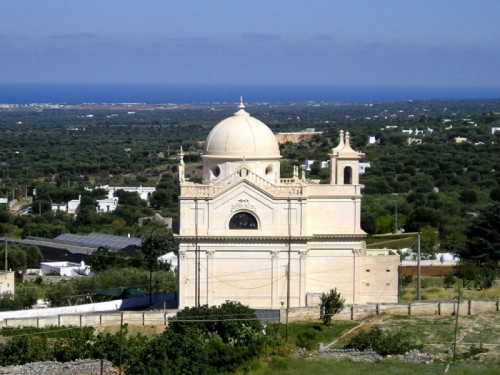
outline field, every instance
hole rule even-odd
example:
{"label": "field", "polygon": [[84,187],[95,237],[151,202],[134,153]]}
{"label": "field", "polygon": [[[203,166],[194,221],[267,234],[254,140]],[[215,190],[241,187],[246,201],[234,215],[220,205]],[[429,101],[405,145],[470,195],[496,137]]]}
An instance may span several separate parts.
{"label": "field", "polygon": [[316,375],[331,374],[354,375],[368,373],[371,375],[379,375],[406,374],[430,375],[447,373],[453,375],[498,375],[500,363],[488,362],[463,362],[451,364],[446,373],[447,363],[420,364],[405,363],[393,361],[387,361],[376,363],[358,363],[344,360],[339,361],[323,359],[317,360],[310,360],[303,358],[297,358],[287,362],[283,362],[278,360],[273,361],[265,368],[254,373],[260,375],[289,374],[314,374]]}
{"label": "field", "polygon": [[448,365],[447,374],[498,374],[500,366],[500,313],[489,313],[475,316],[460,317],[458,321],[457,353],[467,353],[472,347],[488,349],[486,353],[479,355],[484,360],[476,360],[480,357],[475,357],[450,364],[455,332],[455,317],[428,316],[424,317],[402,316],[391,316],[383,315],[364,322],[351,322],[335,321],[332,327],[324,327],[315,322],[304,322],[291,325],[289,344],[294,344],[298,336],[309,329],[315,329],[318,333],[315,348],[321,341],[325,345],[333,343],[332,348],[342,348],[356,332],[378,326],[384,329],[395,330],[401,330],[423,344],[423,352],[430,354],[434,363],[424,364],[406,363],[394,358],[375,363],[354,362],[347,360],[337,360],[310,356],[314,351],[298,357],[282,355],[271,355],[254,373],[259,375],[272,374],[336,374],[357,374],[369,371],[371,375],[386,374],[429,374],[444,373]]}
{"label": "field", "polygon": [[[422,279],[422,300],[428,300],[432,301],[439,300],[453,300],[457,298],[457,287],[462,286],[462,281],[458,278],[451,287],[445,288],[443,283],[444,277],[426,277]],[[496,282],[492,287],[484,289],[464,288],[461,289],[462,297],[464,299],[498,299],[500,295],[500,283]],[[412,282],[402,288],[400,297],[402,301],[406,301],[408,302],[417,300],[417,282],[416,278],[413,278]]]}

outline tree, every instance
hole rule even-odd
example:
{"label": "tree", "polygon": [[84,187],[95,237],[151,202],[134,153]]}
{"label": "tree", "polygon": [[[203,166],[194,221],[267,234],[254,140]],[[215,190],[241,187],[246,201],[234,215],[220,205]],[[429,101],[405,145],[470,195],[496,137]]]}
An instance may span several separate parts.
{"label": "tree", "polygon": [[160,209],[166,207],[168,207],[172,202],[172,196],[171,192],[165,189],[157,189],[151,196],[149,201],[151,206],[155,208],[156,209]]}
{"label": "tree", "polygon": [[490,193],[490,199],[497,202],[500,202],[500,187],[496,187],[492,189]]}
{"label": "tree", "polygon": [[476,191],[471,189],[467,189],[462,191],[459,198],[462,203],[471,204],[473,204],[477,202],[478,200],[478,196]]}
{"label": "tree", "polygon": [[[7,268],[11,270],[16,271],[25,270],[27,265],[27,256],[26,252],[20,249],[19,246],[10,244],[7,248]],[[5,269],[5,249],[0,250],[0,269],[3,270]]]}
{"label": "tree", "polygon": [[93,272],[100,272],[109,269],[118,267],[122,267],[126,266],[126,260],[122,253],[115,251],[110,251],[108,247],[104,246],[105,247],[101,246],[94,252],[89,256],[89,263]]}
{"label": "tree", "polygon": [[488,288],[492,286],[496,275],[494,269],[491,267],[485,266],[481,266],[476,262],[464,259],[461,260],[457,267],[456,276],[462,279],[462,285],[464,288],[472,286],[476,288]]}
{"label": "tree", "polygon": [[441,215],[439,211],[435,209],[427,207],[418,207],[410,213],[407,224],[406,229],[410,231],[419,231],[425,226],[439,227],[441,219]]}
{"label": "tree", "polygon": [[499,267],[500,257],[500,203],[495,203],[480,211],[479,215],[471,222],[465,233],[467,238],[464,249],[460,250],[460,255],[461,259],[474,262],[482,266],[486,266],[494,269]]}
{"label": "tree", "polygon": [[330,325],[333,316],[338,313],[344,308],[345,298],[342,298],[340,292],[337,292],[337,288],[330,290],[328,294],[323,293],[321,297],[321,317],[320,317],[323,321],[325,325]]}
{"label": "tree", "polygon": [[175,243],[172,232],[161,227],[155,228],[157,229],[145,234],[142,238],[141,249],[145,265],[149,271],[150,277],[149,283],[150,305],[152,304],[152,272],[160,267],[159,257],[173,250]]}
{"label": "tree", "polygon": [[228,302],[218,306],[204,306],[184,309],[178,312],[177,316],[169,319],[169,328],[162,334],[157,336],[140,350],[135,353],[136,360],[132,360],[127,363],[127,373],[156,374],[219,374],[240,373],[236,371],[263,353],[266,336],[263,332],[263,327],[252,309],[237,302]]}
{"label": "tree", "polygon": [[43,260],[43,256],[38,246],[29,245],[24,248],[26,252],[27,258],[27,268],[39,268],[40,264]]}
{"label": "tree", "polygon": [[392,215],[383,215],[385,216],[381,216],[376,219],[376,233],[392,233],[394,229],[394,216]]}
{"label": "tree", "polygon": [[420,230],[421,240],[421,245],[422,253],[425,258],[431,258],[434,256],[436,247],[438,243],[439,237],[437,228],[429,226],[425,226]]}

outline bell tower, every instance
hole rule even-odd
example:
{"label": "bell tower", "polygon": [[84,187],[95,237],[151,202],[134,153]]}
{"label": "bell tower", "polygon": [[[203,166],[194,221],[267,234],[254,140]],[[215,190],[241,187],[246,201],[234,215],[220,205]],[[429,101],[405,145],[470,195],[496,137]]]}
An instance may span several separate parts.
{"label": "bell tower", "polygon": [[330,184],[335,185],[359,185],[359,161],[364,155],[364,153],[358,152],[353,150],[350,144],[350,134],[341,130],[339,143],[332,151],[329,155],[330,157]]}

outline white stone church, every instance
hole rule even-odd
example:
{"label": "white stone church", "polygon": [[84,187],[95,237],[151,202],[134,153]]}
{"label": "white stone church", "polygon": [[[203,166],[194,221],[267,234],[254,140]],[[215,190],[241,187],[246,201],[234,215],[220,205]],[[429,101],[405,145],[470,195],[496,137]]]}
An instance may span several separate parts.
{"label": "white stone church", "polygon": [[317,306],[320,294],[336,287],[349,304],[397,302],[399,256],[390,250],[367,250],[363,239],[366,234],[360,227],[361,189],[359,182],[359,160],[364,156],[350,147],[350,134],[341,132],[339,145],[330,152],[330,180],[326,182],[308,179],[294,167],[293,178],[280,178],[280,152],[275,135],[265,124],[249,114],[241,102],[238,112],[214,126],[207,138],[203,155],[203,175],[201,184],[185,180],[183,155],[182,151],[179,167],[180,200],[179,259],[179,308],[203,305],[218,305],[228,300],[235,300],[254,308],[271,308]]}

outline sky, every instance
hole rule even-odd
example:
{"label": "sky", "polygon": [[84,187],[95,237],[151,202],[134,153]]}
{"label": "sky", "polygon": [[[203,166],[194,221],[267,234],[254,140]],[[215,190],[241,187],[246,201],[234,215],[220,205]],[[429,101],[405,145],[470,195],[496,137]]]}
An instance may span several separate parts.
{"label": "sky", "polygon": [[500,0],[488,0],[232,0],[0,0],[0,83],[145,83],[170,84],[361,85],[452,86],[500,86]]}

